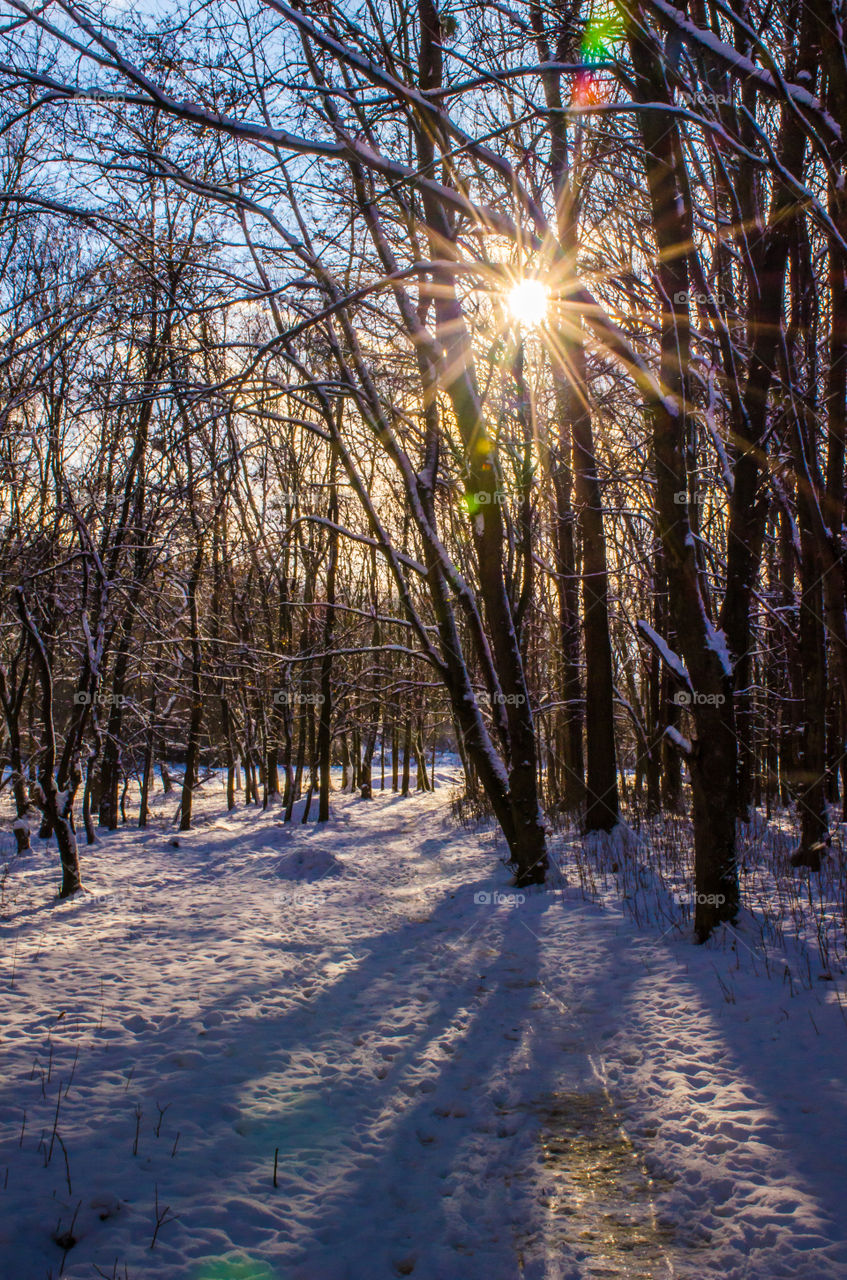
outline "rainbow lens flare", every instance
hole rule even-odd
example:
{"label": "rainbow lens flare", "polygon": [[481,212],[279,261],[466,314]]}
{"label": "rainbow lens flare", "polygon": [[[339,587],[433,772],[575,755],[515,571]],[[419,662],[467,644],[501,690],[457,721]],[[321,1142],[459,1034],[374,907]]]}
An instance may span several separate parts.
{"label": "rainbow lens flare", "polygon": [[[593,14],[586,28],[580,45],[580,60],[587,65],[613,58],[615,42],[620,38],[620,23],[617,15],[612,9]],[[589,107],[607,99],[607,88],[590,67],[586,67],[574,77],[572,105],[579,107]]]}

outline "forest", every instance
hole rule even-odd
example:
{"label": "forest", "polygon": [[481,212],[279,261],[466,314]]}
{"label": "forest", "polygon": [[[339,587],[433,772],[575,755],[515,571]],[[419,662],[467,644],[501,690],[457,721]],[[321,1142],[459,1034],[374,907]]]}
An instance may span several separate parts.
{"label": "forest", "polygon": [[[3,0],[0,17],[0,899],[7,1083],[0,1088],[0,1273],[16,1280],[58,1275],[253,1280],[522,1280],[671,1276],[819,1280],[846,1275],[843,1058],[847,962],[847,41],[842,0],[138,0]],[[433,1115],[455,1116],[459,1066],[482,1114],[448,1147],[457,1189],[428,1238],[438,1182],[426,1161],[446,1143],[399,1103],[345,1153],[379,1164],[330,1214],[343,1143],[330,1122],[359,1066],[313,1093],[335,1059],[316,1042],[349,1017],[393,1018],[391,1069],[426,1035],[409,983],[458,1036],[433,1077],[399,1090],[447,1091]],[[209,1160],[237,1200],[214,1201],[160,1144],[168,1106],[198,1111],[176,1135],[201,1160],[203,1126],[224,1123]],[[491,990],[493,1032],[454,1031],[472,996],[434,987],[456,968],[469,991]],[[279,998],[279,1028],[243,1021],[247,979]],[[169,1035],[210,1035],[174,1084],[163,1065]],[[532,1103],[501,1056],[511,1026],[528,1056]],[[135,1103],[114,1142],[90,1127]],[[477,1136],[500,1115],[509,1135],[501,1153]],[[464,1165],[499,1187],[477,1204]],[[141,1171],[138,1151],[154,1140],[157,1177]],[[346,1099],[363,1126],[371,1095]],[[222,1075],[224,1027],[237,1065]],[[110,1041],[103,982],[115,998]]]}

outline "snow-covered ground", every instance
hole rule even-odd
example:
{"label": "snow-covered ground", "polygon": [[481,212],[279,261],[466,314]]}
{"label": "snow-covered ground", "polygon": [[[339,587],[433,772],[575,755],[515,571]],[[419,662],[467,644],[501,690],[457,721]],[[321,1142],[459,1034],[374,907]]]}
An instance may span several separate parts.
{"label": "snow-covered ground", "polygon": [[331,823],[281,826],[279,810],[225,813],[216,781],[203,788],[196,831],[174,836],[170,800],[147,832],[124,828],[83,851],[86,894],[57,905],[55,852],[36,839],[33,853],[13,862],[4,883],[0,988],[0,1276],[5,1280],[44,1280],[49,1276],[192,1280],[542,1280],[584,1277],[720,1277],[724,1280],[847,1277],[846,1026],[832,980],[801,983],[784,965],[762,964],[752,920],[699,949],[677,929],[639,925],[613,893],[594,904],[575,883],[513,896],[494,833],[457,828],[450,817],[449,778],[442,769],[436,793],[402,799],[377,791],[372,802],[335,794]]}

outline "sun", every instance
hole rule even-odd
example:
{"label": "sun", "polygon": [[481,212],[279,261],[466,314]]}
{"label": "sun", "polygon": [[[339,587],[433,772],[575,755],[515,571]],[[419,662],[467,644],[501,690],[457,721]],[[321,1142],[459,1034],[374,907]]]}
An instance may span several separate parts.
{"label": "sun", "polygon": [[524,328],[535,328],[542,324],[546,317],[550,299],[550,289],[539,279],[529,277],[521,280],[512,287],[507,296],[508,309],[513,319]]}

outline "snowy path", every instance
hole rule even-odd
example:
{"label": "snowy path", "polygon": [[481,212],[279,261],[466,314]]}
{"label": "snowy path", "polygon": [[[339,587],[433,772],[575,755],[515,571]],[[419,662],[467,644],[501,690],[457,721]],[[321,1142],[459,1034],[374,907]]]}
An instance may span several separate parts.
{"label": "snowy path", "polygon": [[[104,838],[89,858],[88,897],[48,906],[54,855],[40,848],[8,877],[0,965],[3,1070],[0,1076],[0,1275],[5,1280],[39,1280],[58,1274],[64,1251],[55,1242],[76,1218],[63,1276],[116,1276],[209,1280],[487,1280],[720,1276],[726,1280],[847,1277],[844,1144],[846,1027],[826,993],[795,993],[727,953],[639,933],[627,918],[558,892],[535,892],[519,905],[477,902],[477,894],[510,891],[491,835],[468,834],[450,824],[446,786],[434,796],[335,798],[331,825],[282,828],[275,814],[218,814],[218,792],[201,809],[201,825],[173,846],[165,824]],[[156,1199],[165,1216],[152,1250]]]}

